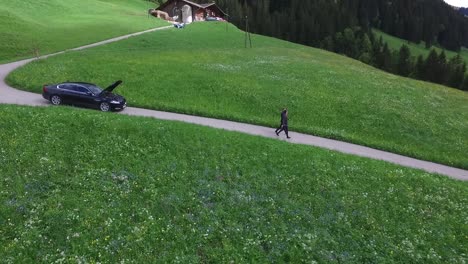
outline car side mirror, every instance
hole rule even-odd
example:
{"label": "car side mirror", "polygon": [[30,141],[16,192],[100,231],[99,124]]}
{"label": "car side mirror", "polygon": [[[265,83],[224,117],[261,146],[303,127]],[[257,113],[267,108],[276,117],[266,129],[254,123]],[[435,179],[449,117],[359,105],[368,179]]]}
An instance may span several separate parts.
{"label": "car side mirror", "polygon": [[95,95],[91,92],[88,92],[85,94],[90,95]]}

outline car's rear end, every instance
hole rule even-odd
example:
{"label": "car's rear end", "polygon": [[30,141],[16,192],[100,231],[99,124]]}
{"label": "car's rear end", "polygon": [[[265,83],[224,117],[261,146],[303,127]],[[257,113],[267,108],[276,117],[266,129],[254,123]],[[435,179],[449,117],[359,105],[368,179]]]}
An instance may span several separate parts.
{"label": "car's rear end", "polygon": [[42,89],[42,94],[43,98],[50,101],[50,97],[54,89],[55,91],[56,87],[55,85],[44,85]]}

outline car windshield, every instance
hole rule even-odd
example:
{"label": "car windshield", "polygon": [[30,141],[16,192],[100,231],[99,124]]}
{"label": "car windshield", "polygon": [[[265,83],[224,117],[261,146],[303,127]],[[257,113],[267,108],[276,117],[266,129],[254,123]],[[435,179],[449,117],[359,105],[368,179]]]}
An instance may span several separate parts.
{"label": "car windshield", "polygon": [[101,93],[102,91],[103,90],[99,87],[94,85],[88,85],[86,86],[93,94],[97,94],[96,95]]}

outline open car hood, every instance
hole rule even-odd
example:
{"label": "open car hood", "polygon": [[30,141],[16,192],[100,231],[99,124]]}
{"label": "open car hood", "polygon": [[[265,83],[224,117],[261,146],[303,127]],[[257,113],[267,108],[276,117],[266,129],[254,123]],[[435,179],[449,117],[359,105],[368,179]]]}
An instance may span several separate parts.
{"label": "open car hood", "polygon": [[122,82],[123,81],[119,80],[117,81],[103,90],[103,94],[105,92],[109,92],[109,93],[113,91],[116,87],[120,85]]}

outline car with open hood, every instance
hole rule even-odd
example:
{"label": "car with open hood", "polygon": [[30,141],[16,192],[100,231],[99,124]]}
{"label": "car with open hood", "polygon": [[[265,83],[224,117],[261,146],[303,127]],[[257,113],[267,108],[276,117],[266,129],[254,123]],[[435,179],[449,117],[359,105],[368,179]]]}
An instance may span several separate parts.
{"label": "car with open hood", "polygon": [[98,109],[105,112],[110,111],[120,111],[126,108],[127,104],[126,100],[123,96],[113,93],[113,90],[123,82],[120,80],[103,89],[94,84],[82,82],[67,82],[43,86],[43,90],[42,97],[49,101],[54,105],[67,104]]}

